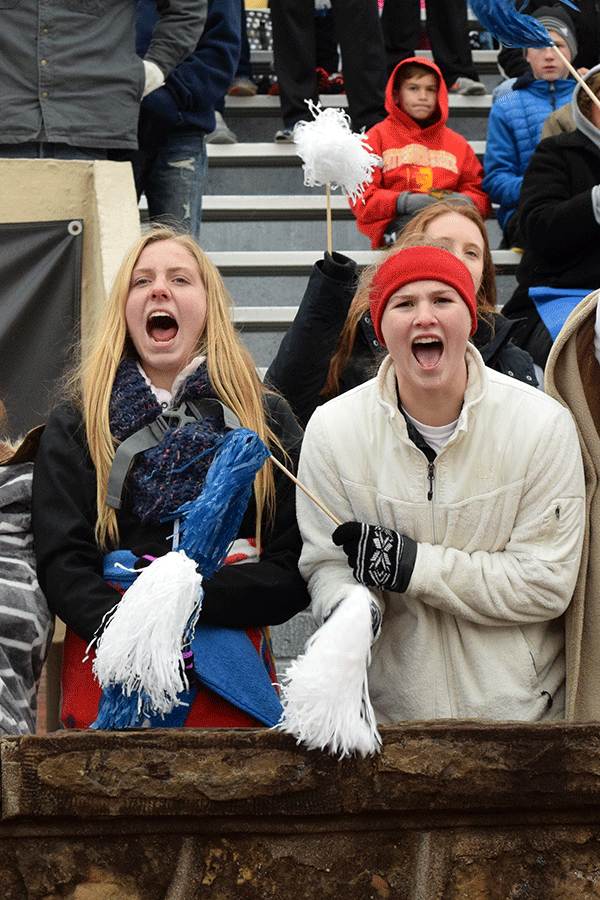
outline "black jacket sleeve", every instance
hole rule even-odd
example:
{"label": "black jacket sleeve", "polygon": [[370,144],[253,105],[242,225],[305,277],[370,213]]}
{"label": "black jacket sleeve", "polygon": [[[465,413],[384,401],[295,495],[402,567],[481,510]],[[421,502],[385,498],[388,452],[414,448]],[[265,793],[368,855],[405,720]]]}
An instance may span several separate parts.
{"label": "black jacket sleeve", "polygon": [[[103,579],[103,555],[97,547],[94,534],[96,518],[96,477],[78,414],[73,410],[61,409],[52,414],[42,436],[34,468],[32,518],[39,581],[50,608],[71,629],[88,643],[101,626],[104,617],[120,599],[120,594]],[[274,624],[285,621],[310,604],[307,588],[297,569],[301,541],[295,515],[294,484],[282,473],[276,476],[276,509],[272,528],[265,533],[261,558],[257,562],[225,567],[204,582],[205,593],[201,617],[203,622],[238,628]],[[158,545],[165,553],[171,548],[167,538],[173,526],[143,526],[124,508],[119,515],[121,547],[129,549]],[[290,456],[295,471],[302,433],[287,405],[281,398],[271,395],[267,399],[271,427]],[[239,531],[239,537],[254,537],[256,507],[251,499]]]}
{"label": "black jacket sleeve", "polygon": [[96,518],[96,478],[91,459],[85,449],[85,438],[79,415],[74,409],[61,408],[51,415],[42,435],[34,466],[32,502],[32,523],[37,563],[38,580],[51,610],[84,640],[90,642],[105,616],[121,598],[119,593],[103,579],[103,556],[96,544],[94,533]]}
{"label": "black jacket sleeve", "polygon": [[306,424],[319,403],[319,394],[325,383],[330,364],[356,288],[357,266],[353,260],[335,252],[316,263],[312,270],[306,290],[293,322],[281,343],[276,355],[265,376],[265,382],[285,397],[302,425]]}

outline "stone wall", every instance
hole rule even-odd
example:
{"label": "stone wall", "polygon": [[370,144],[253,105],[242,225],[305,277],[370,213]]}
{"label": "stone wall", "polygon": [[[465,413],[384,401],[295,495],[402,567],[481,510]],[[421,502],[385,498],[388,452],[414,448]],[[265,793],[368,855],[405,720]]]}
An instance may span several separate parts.
{"label": "stone wall", "polygon": [[319,751],[305,752],[288,736],[265,730],[145,730],[126,733],[74,732],[6,739],[1,742],[2,812],[0,823],[0,895],[3,900],[253,900],[372,900],[563,900],[600,896],[600,727],[592,725],[484,725],[476,723],[426,723],[382,730],[383,749],[376,758],[336,760]]}

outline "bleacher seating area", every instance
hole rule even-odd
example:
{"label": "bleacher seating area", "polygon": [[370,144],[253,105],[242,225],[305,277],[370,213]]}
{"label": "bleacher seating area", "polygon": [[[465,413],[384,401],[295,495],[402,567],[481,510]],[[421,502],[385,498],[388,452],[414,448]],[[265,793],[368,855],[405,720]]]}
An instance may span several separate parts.
{"label": "bleacher seating area", "polygon": [[[259,92],[255,97],[227,97],[224,117],[239,139],[237,144],[208,144],[209,169],[203,202],[202,245],[222,271],[235,304],[235,317],[260,368],[267,366],[301,299],[310,268],[326,247],[326,211],[325,189],[304,187],[301,163],[293,145],[275,144],[272,136],[281,124],[278,97]],[[472,56],[487,90],[486,96],[467,97],[455,95],[450,96],[450,126],[465,136],[480,159],[484,152],[492,89],[501,79],[496,66],[496,49],[475,49]],[[246,14],[254,77],[263,92],[273,80],[271,27],[268,9],[247,8]],[[332,193],[333,247],[366,265],[373,257],[367,239],[359,233],[346,200],[339,191]],[[518,256],[510,251],[493,251],[498,273],[499,303],[503,303],[512,293]],[[322,95],[321,105],[346,107],[346,96],[342,95]],[[501,237],[496,221],[490,220],[488,227],[492,248],[497,247]],[[472,20],[472,35],[477,35],[480,24]],[[431,56],[431,50],[419,50],[423,55]]]}

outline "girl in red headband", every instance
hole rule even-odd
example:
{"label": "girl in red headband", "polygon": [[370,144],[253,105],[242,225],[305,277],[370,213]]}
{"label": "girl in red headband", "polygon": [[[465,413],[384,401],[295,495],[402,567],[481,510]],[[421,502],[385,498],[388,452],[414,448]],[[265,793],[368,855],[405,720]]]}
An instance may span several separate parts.
{"label": "girl in red headband", "polygon": [[577,578],[584,527],[584,482],[576,432],[569,412],[542,392],[486,367],[469,338],[477,324],[472,274],[460,260],[441,247],[412,246],[385,257],[370,285],[371,312],[377,335],[389,351],[375,378],[317,408],[306,429],[298,477],[343,524],[333,532],[329,518],[300,491],[297,496],[298,518],[304,542],[300,568],[309,585],[315,618],[322,626],[288,674],[283,727],[311,747],[327,748],[338,754],[375,752],[380,739],[376,727],[405,720],[446,718],[536,721],[564,718],[566,677],[563,618]]}

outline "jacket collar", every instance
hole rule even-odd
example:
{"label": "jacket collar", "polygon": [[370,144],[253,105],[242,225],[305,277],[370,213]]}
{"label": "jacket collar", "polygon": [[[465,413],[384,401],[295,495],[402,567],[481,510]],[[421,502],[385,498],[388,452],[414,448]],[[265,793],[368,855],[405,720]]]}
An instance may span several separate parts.
{"label": "jacket collar", "polygon": [[560,95],[563,90],[569,89],[574,90],[576,82],[573,78],[560,79],[550,82],[544,79],[536,79],[530,70],[517,78],[512,87],[513,90],[523,90],[528,89],[544,97],[553,94]]}
{"label": "jacket collar", "polygon": [[[452,444],[460,432],[467,430],[469,420],[474,410],[486,395],[488,388],[488,374],[482,356],[473,344],[469,341],[467,345],[466,357],[467,367],[467,382],[462,409],[459,418]],[[377,401],[390,421],[406,433],[406,422],[399,409],[397,401],[397,386],[395,371],[392,358],[388,355],[384,360],[376,377],[376,393]]]}

